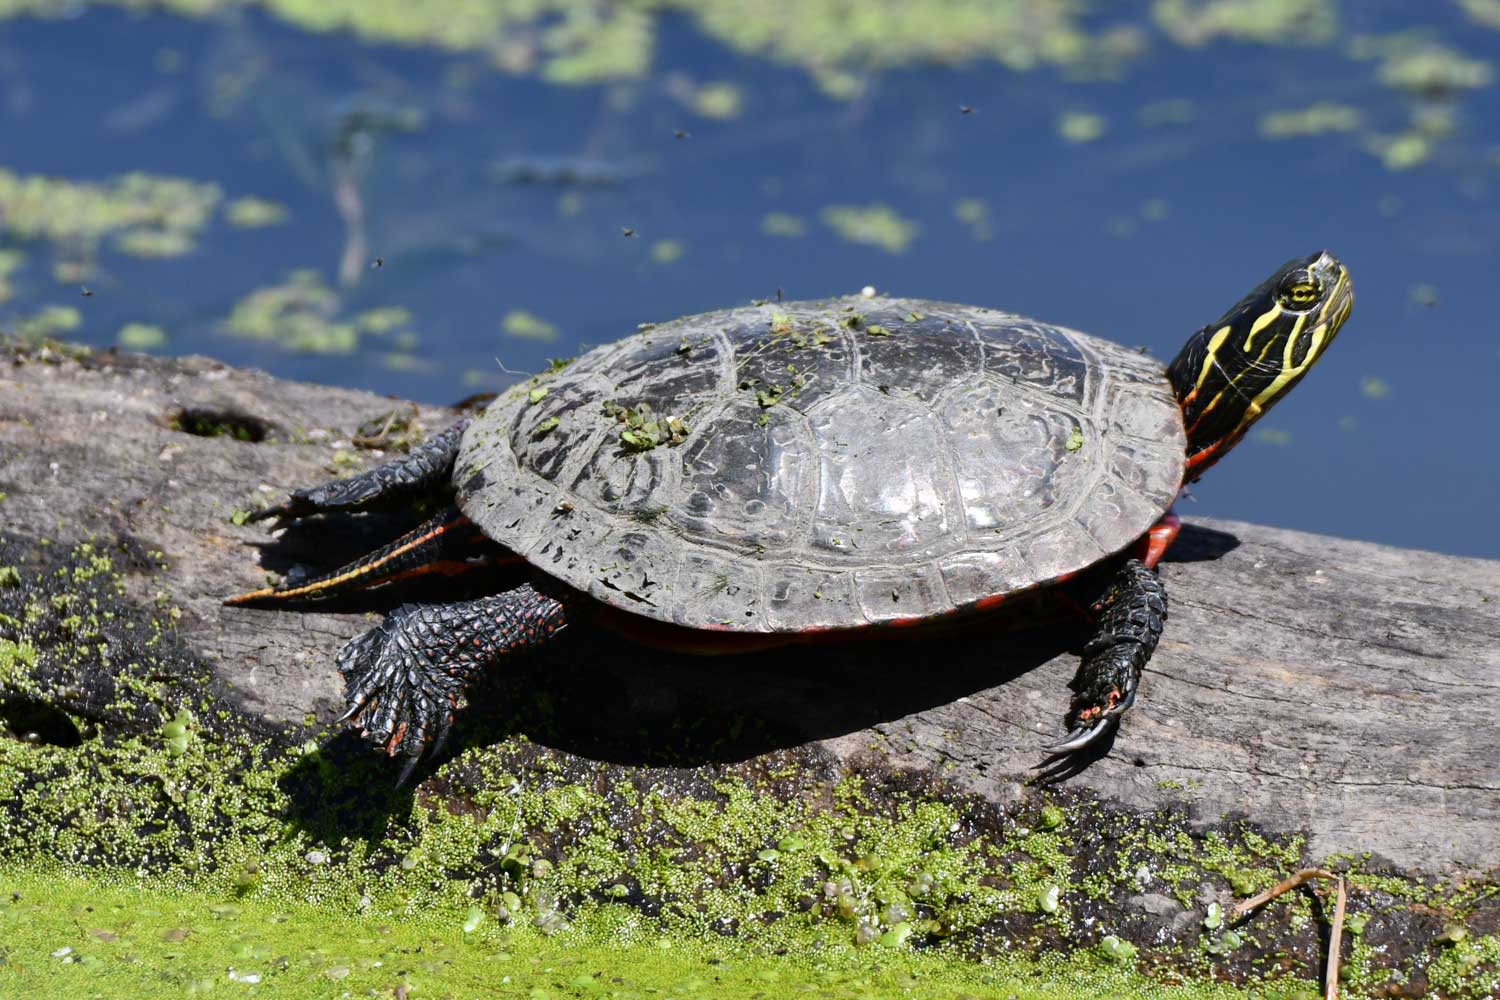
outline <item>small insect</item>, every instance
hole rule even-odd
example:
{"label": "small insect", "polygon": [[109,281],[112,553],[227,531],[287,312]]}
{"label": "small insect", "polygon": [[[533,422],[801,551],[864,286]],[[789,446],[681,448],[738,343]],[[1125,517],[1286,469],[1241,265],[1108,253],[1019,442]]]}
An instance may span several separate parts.
{"label": "small insect", "polygon": [[376,257],[371,261],[370,266],[371,269],[379,269],[383,267],[384,262],[382,257]]}
{"label": "small insect", "polygon": [[629,238],[636,236],[636,232],[633,228],[627,227],[621,227],[622,237]]}
{"label": "small insect", "polygon": [[86,286],[81,286],[80,291],[81,296],[87,298],[93,296],[93,291]]}
{"label": "small insect", "polygon": [[966,115],[972,114],[974,110],[972,106],[961,104],[957,106],[961,114]]}
{"label": "small insect", "polygon": [[674,137],[679,140],[690,137],[691,133],[681,129],[674,129]]}

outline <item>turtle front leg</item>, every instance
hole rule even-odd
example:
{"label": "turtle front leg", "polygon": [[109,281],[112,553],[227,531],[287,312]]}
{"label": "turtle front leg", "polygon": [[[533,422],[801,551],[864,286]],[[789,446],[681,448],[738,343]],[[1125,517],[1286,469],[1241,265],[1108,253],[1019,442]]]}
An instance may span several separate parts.
{"label": "turtle front leg", "polygon": [[568,622],[564,604],[529,584],[500,594],[466,602],[438,605],[403,605],[390,614],[382,624],[351,640],[338,655],[337,665],[345,680],[348,709],[339,721],[357,720],[363,735],[391,755],[407,759],[397,784],[404,782],[425,754],[441,749],[457,711],[465,704],[466,691],[481,674],[509,654],[541,645],[562,631]]}
{"label": "turtle front leg", "polygon": [[1165,587],[1154,570],[1140,560],[1131,558],[1122,565],[1099,600],[1091,606],[1097,629],[1085,647],[1080,667],[1071,685],[1074,695],[1067,719],[1068,734],[1046,748],[1052,754],[1042,764],[1044,780],[1056,780],[1070,773],[1077,754],[1089,748],[1116,727],[1124,712],[1132,706],[1142,671],[1157,646],[1168,613]]}
{"label": "turtle front leg", "polygon": [[284,503],[253,512],[247,520],[254,521],[275,517],[279,522],[313,514],[356,509],[393,496],[431,492],[449,481],[460,446],[463,433],[470,421],[465,418],[416,446],[407,454],[363,473],[309,488],[293,491]]}

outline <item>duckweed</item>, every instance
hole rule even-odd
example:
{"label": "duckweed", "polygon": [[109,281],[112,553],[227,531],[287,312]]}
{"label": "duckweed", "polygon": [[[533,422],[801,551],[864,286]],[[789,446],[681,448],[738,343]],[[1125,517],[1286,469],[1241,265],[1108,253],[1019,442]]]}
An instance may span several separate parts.
{"label": "duckweed", "polygon": [[866,206],[830,205],[821,210],[820,217],[839,237],[851,243],[873,246],[893,254],[903,253],[919,233],[920,227],[916,222],[902,217],[884,203],[874,203]]}
{"label": "duckweed", "polygon": [[411,314],[401,307],[378,307],[347,317],[341,315],[343,297],[326,283],[317,271],[304,269],[291,272],[283,283],[255,290],[238,301],[222,325],[225,331],[236,336],[273,343],[285,349],[301,353],[342,355],[355,353],[366,335],[388,338],[394,346],[408,350],[417,343],[416,335],[407,328],[411,321]]}
{"label": "duckweed", "polygon": [[121,252],[143,256],[177,256],[191,251],[200,232],[206,227],[223,194],[217,185],[133,172],[102,182],[84,182],[34,175],[22,176],[0,167],[0,233],[20,241],[47,241],[71,258],[88,259],[107,238]]}
{"label": "duckweed", "polygon": [[509,337],[548,342],[558,340],[559,332],[554,325],[525,310],[510,310],[501,320],[501,327],[504,334]]}

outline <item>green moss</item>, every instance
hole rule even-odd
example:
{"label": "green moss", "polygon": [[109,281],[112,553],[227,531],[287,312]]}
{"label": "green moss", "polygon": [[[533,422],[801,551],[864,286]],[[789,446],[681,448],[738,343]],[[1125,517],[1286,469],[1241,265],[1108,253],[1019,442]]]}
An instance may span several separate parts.
{"label": "green moss", "polygon": [[1493,997],[1500,992],[1500,934],[1470,938],[1466,936],[1456,941],[1447,942],[1441,953],[1428,969],[1428,975],[1433,985],[1453,996]]}
{"label": "green moss", "polygon": [[25,871],[6,872],[0,920],[7,936],[1,979],[32,995],[142,997],[247,989],[258,986],[290,999],[336,995],[387,995],[399,988],[413,997],[484,994],[520,998],[668,997],[737,998],[793,990],[816,996],[871,998],[898,995],[959,996],[979,1000],[1104,997],[1122,993],[1156,1000],[1236,997],[1244,994],[1225,986],[1165,987],[1120,970],[1079,963],[996,960],[982,966],[890,947],[780,957],[738,947],[729,939],[685,941],[631,926],[624,906],[602,907],[595,917],[552,938],[532,927],[499,927],[486,906],[419,914],[400,921],[299,901],[199,894],[170,884]]}
{"label": "green moss", "polygon": [[[828,969],[868,978],[872,996],[908,975],[908,990],[1052,996],[1233,996],[1227,987],[1170,988],[1134,977],[1133,966],[1217,970],[1191,933],[1180,946],[1133,935],[1122,901],[1159,880],[1188,904],[1204,884],[1245,895],[1308,863],[1298,838],[1269,838],[1242,824],[1198,832],[1170,813],[1138,818],[1075,799],[1033,800],[1003,811],[922,777],[858,773],[789,750],[730,767],[614,767],[543,749],[516,735],[483,739],[439,768],[412,794],[391,787],[392,767],[347,739],[265,728],[216,696],[211,672],[176,644],[170,600],[142,610],[126,605],[119,549],[81,545],[58,563],[3,549],[0,558],[17,567],[20,586],[0,587],[0,692],[40,692],[76,720],[105,720],[76,747],[0,739],[0,856],[11,860],[11,879],[32,879],[0,920],[8,959],[0,974],[73,976],[89,954],[103,963],[89,970],[131,985],[144,969],[167,969],[181,986],[230,967],[309,992],[335,978],[341,990],[393,989],[402,972],[433,996],[452,972],[495,986],[594,994],[578,977],[607,971],[621,996],[652,986],[641,953],[720,960],[694,995],[744,995],[742,975],[817,986]],[[1385,873],[1365,872],[1347,859],[1355,913],[1371,898],[1416,898],[1461,922],[1485,889],[1440,893]],[[1292,935],[1311,910],[1300,895],[1257,921],[1255,930]],[[582,960],[564,982],[535,978],[569,954]],[[1007,957],[1040,949],[1059,952],[1038,966]],[[70,900],[87,896],[101,917],[78,917]],[[1361,977],[1379,972],[1374,944],[1361,958]],[[1281,975],[1282,959],[1272,948],[1262,973]],[[684,983],[682,966],[665,963],[660,975]],[[160,560],[148,553],[130,559],[148,573]],[[32,897],[51,901],[50,917],[29,908]],[[191,928],[188,937],[161,941],[174,928]]]}

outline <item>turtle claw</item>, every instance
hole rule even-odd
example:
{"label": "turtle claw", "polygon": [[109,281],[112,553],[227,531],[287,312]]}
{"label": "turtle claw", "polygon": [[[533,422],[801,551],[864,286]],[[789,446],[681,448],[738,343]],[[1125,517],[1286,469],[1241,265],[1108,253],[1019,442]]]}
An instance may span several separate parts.
{"label": "turtle claw", "polygon": [[1118,727],[1119,714],[1101,716],[1092,725],[1078,724],[1063,737],[1043,748],[1049,755],[1032,768],[1036,773],[1030,783],[1047,785],[1059,783],[1080,773],[1090,764],[1107,753]]}
{"label": "turtle claw", "polygon": [[1081,749],[1089,745],[1105,731],[1113,720],[1115,716],[1104,716],[1092,726],[1078,724],[1063,737],[1047,745],[1043,749],[1054,757],[1060,757]]}
{"label": "turtle claw", "polygon": [[389,756],[405,758],[406,763],[397,784],[404,783],[418,764],[444,746],[459,693],[460,679],[436,664],[421,641],[427,623],[423,616],[431,609],[408,605],[394,611],[385,622],[350,641],[339,654],[337,665],[346,682],[347,710],[338,718],[338,723],[357,722],[362,736]]}

